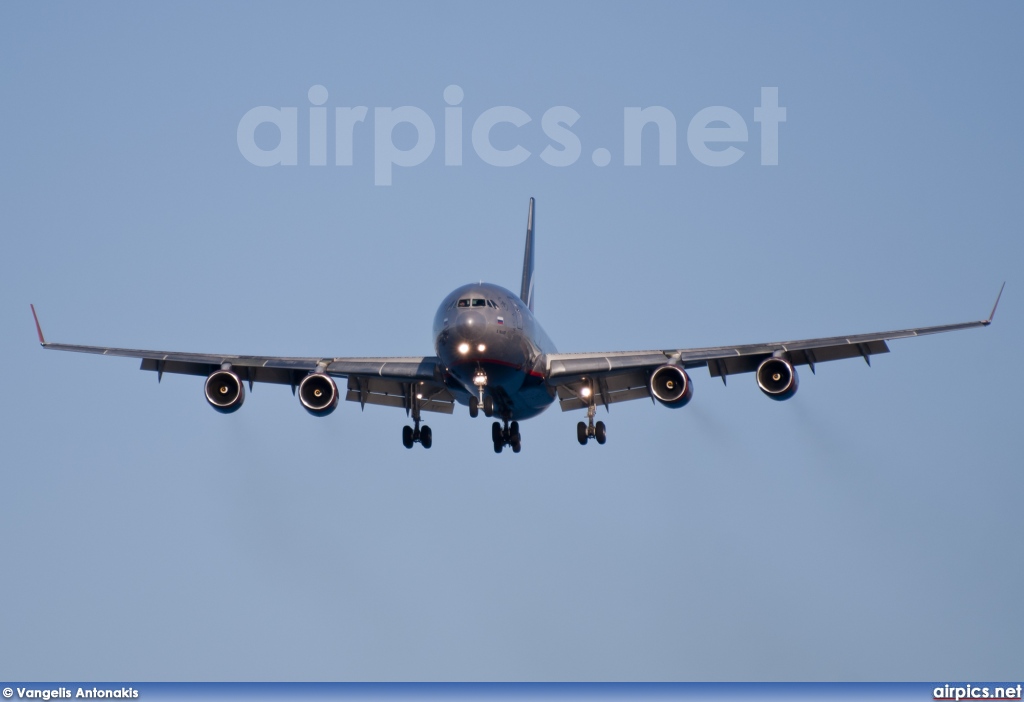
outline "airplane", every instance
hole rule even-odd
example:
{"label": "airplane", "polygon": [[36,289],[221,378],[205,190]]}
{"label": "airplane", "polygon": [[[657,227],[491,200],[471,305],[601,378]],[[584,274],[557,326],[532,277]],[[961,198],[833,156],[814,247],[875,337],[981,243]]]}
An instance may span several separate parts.
{"label": "airplane", "polygon": [[403,408],[414,424],[402,427],[403,446],[432,447],[432,429],[421,421],[421,412],[453,413],[455,404],[467,406],[470,417],[493,417],[491,437],[496,454],[507,446],[519,454],[522,443],[519,422],[540,414],[557,400],[563,411],[586,409],[587,421],[577,423],[577,441],[584,446],[593,438],[600,445],[607,441],[606,423],[595,420],[597,406],[645,398],[677,410],[692,399],[693,389],[688,371],[704,366],[724,383],[729,375],[753,372],[759,389],[769,398],[780,401],[791,398],[798,389],[797,366],[806,365],[814,374],[817,363],[861,356],[870,367],[870,356],[889,352],[886,341],[990,325],[1006,282],[986,320],[883,332],[792,341],[702,348],[588,353],[559,353],[534,316],[534,246],[535,200],[530,197],[522,278],[519,296],[500,286],[483,282],[457,287],[442,300],[433,320],[434,356],[406,357],[277,357],[171,352],[62,344],[45,341],[35,308],[31,307],[40,344],[46,349],[100,354],[141,359],[141,370],[155,371],[159,381],[165,373],[205,376],[204,392],[207,402],[220,413],[234,413],[245,402],[245,384],[270,383],[289,385],[303,408],[316,417],[328,416],[337,408],[341,394],[335,379],[346,380],[346,401]]}

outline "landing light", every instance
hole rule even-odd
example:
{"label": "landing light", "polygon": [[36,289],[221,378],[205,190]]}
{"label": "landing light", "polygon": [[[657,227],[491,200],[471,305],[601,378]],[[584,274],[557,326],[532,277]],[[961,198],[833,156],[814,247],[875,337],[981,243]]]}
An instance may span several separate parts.
{"label": "landing light", "polygon": [[458,350],[461,354],[465,354],[469,352],[470,348],[469,344],[467,343],[462,343],[458,345]]}
{"label": "landing light", "polygon": [[581,393],[582,397],[587,398],[589,398],[591,394],[591,390],[589,386],[586,386],[582,388]]}
{"label": "landing light", "polygon": [[484,344],[480,344],[477,346],[477,350],[482,353],[486,350],[486,346]]}

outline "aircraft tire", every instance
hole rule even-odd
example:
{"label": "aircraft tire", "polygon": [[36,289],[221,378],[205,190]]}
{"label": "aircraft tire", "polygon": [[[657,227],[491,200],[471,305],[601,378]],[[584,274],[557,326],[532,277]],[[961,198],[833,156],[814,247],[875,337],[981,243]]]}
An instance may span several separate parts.
{"label": "aircraft tire", "polygon": [[407,425],[403,427],[402,438],[402,442],[406,449],[411,449],[414,443],[413,436],[413,428]]}
{"label": "aircraft tire", "polygon": [[492,441],[496,443],[503,442],[502,429],[500,422],[492,422]]}
{"label": "aircraft tire", "polygon": [[606,426],[602,421],[598,421],[595,426],[595,437],[599,445],[605,444],[606,440]]}
{"label": "aircraft tire", "polygon": [[477,418],[479,411],[479,405],[478,401],[476,397],[470,397],[469,412],[471,418]]}
{"label": "aircraft tire", "polygon": [[421,429],[420,442],[424,449],[430,449],[432,445],[432,432],[429,426],[425,425]]}
{"label": "aircraft tire", "polygon": [[587,431],[587,424],[581,421],[577,425],[577,439],[581,445],[586,445],[588,440]]}

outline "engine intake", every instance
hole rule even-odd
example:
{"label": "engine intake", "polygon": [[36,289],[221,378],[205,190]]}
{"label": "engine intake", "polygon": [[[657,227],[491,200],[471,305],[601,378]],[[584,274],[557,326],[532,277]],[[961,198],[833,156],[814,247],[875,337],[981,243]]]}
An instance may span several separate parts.
{"label": "engine intake", "polygon": [[796,393],[798,386],[798,377],[795,367],[786,358],[776,357],[770,357],[762,362],[758,367],[756,374],[757,383],[760,389],[769,397],[779,401],[788,399]]}
{"label": "engine intake", "polygon": [[683,369],[676,365],[667,364],[659,367],[651,374],[649,381],[649,389],[653,397],[666,407],[673,408],[679,408],[687,404],[692,397],[693,391],[689,377]]}
{"label": "engine intake", "polygon": [[208,377],[205,384],[205,396],[210,405],[219,412],[226,414],[234,412],[242,406],[245,398],[244,386],[238,375],[231,371],[222,369],[211,373]]}
{"label": "engine intake", "polygon": [[310,373],[299,383],[298,394],[300,402],[305,409],[315,416],[327,416],[337,407],[339,400],[339,393],[336,385],[332,378],[322,373]]}

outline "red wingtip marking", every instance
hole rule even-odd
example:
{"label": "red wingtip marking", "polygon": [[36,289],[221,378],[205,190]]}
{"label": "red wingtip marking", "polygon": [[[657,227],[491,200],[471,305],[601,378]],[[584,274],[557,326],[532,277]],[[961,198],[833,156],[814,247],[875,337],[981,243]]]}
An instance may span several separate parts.
{"label": "red wingtip marking", "polygon": [[38,318],[37,314],[34,307],[34,304],[30,304],[35,323],[36,328],[39,341],[41,345],[45,345],[46,343]]}

